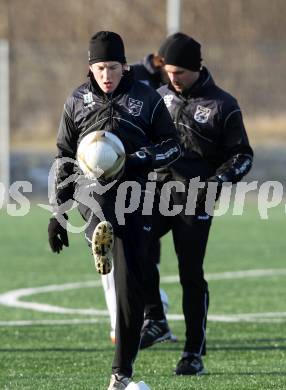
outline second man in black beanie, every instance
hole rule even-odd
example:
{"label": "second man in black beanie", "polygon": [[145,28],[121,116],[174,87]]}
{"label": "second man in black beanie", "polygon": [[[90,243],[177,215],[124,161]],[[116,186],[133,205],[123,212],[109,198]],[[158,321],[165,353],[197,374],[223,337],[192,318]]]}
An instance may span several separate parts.
{"label": "second man in black beanie", "polygon": [[201,53],[201,45],[195,40],[193,38],[181,33],[177,33],[169,37],[169,41],[164,51],[165,64],[171,64],[169,65],[179,66],[192,71],[199,71],[201,67],[201,60],[202,62]]}
{"label": "second man in black beanie", "polygon": [[[170,168],[171,178],[183,187],[189,182],[189,188],[179,192],[171,191],[171,203],[183,207],[179,213],[170,218],[158,213],[154,217],[154,227],[159,226],[162,232],[171,228],[178,261],[179,276],[182,289],[182,305],[185,322],[185,340],[181,356],[175,368],[176,375],[200,375],[205,372],[203,358],[206,353],[206,331],[209,300],[208,284],[204,277],[204,261],[214,210],[215,202],[218,198],[225,182],[237,184],[251,168],[253,152],[249,144],[240,108],[235,98],[216,85],[208,69],[201,65],[201,45],[191,37],[178,34],[170,37],[164,48],[165,70],[169,78],[169,83],[161,87],[158,91],[164,100],[177,129],[182,150],[182,158],[178,159]],[[157,337],[161,324],[158,314],[160,308],[157,301],[149,299],[145,306],[145,317],[149,325],[144,327],[141,333],[141,345],[148,347],[162,340]],[[152,270],[148,268],[148,287],[144,286],[145,296],[150,290],[155,298],[159,292],[158,270],[155,263]],[[202,181],[196,198],[193,179]]]}

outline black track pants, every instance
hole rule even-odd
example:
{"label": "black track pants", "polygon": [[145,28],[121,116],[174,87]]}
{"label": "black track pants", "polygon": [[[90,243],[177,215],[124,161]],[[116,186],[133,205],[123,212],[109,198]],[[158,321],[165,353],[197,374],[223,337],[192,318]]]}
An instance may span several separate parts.
{"label": "black track pants", "polygon": [[[206,327],[209,298],[208,285],[204,277],[203,265],[212,219],[213,218],[204,213],[197,213],[197,215],[187,215],[184,211],[175,216],[167,217],[160,214],[156,208],[153,220],[153,242],[157,242],[159,238],[171,229],[178,262],[180,282],[182,287],[182,306],[185,320],[186,330],[186,338],[184,351],[205,355],[206,351]],[[153,319],[163,318],[162,304],[159,303],[159,273],[154,261],[149,267],[149,278],[145,285],[144,294],[147,296],[145,309],[146,313],[146,318]],[[186,193],[177,193],[173,190],[170,205],[186,205]],[[196,169],[197,174],[200,175],[202,181],[213,173],[206,164],[200,164]]]}
{"label": "black track pants", "polygon": [[186,328],[186,338],[184,351],[205,355],[206,329],[207,315],[209,303],[209,298],[208,285],[204,277],[203,264],[212,218],[207,216],[202,217],[208,219],[201,219],[200,216],[190,216],[187,221],[183,220],[179,217],[174,220],[174,225],[172,230],[175,248],[178,257],[179,275],[183,293],[182,304]]}
{"label": "black track pants", "polygon": [[[95,200],[99,203],[104,214],[104,218],[112,223],[115,233],[114,260],[114,274],[116,293],[117,309],[116,332],[116,342],[114,358],[112,366],[113,373],[120,373],[128,376],[132,376],[132,366],[139,349],[140,339],[140,334],[144,318],[144,310],[143,281],[145,274],[148,270],[146,266],[145,261],[149,252],[149,247],[151,231],[151,216],[142,216],[140,209],[132,213],[126,215],[126,222],[124,226],[118,225],[114,211],[114,193],[111,191],[109,195],[105,194],[104,198],[94,194]],[[92,210],[86,206],[79,204],[79,211],[86,221],[90,221],[85,232],[87,241],[90,245],[94,229],[100,221],[99,217],[93,214]]]}

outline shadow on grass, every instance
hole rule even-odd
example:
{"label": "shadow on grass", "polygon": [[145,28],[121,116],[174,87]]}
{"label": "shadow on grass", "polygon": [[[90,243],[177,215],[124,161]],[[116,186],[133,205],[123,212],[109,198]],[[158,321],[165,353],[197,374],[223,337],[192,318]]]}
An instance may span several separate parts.
{"label": "shadow on grass", "polygon": [[[286,339],[272,339],[256,340],[256,339],[243,344],[234,344],[230,345],[225,343],[225,341],[218,341],[214,342],[210,341],[207,344],[207,350],[210,351],[282,351],[286,350]],[[163,343],[155,345],[150,349],[160,351],[182,351],[185,343],[179,342],[176,343]],[[263,345],[256,345],[262,342],[265,344]],[[143,350],[149,350],[150,348]]]}
{"label": "shadow on grass", "polygon": [[[240,343],[230,345],[225,343],[225,340],[209,340],[207,348],[208,351],[282,351],[286,350],[286,338],[278,338],[272,339],[266,338],[264,339],[244,340],[244,344],[238,344]],[[0,348],[0,353],[9,352],[76,352],[83,353],[106,352],[110,352],[114,351],[114,345],[103,348],[70,348],[66,347],[30,348]],[[184,344],[181,340],[177,342],[164,342],[156,344],[153,346],[140,351],[178,351],[183,351]],[[272,345],[270,344],[281,343],[281,345]],[[256,345],[260,343],[264,343],[264,345]]]}
{"label": "shadow on grass", "polygon": [[208,349],[210,351],[265,351],[281,351],[286,350],[286,346],[270,346],[266,345],[262,346],[255,346],[253,345],[243,346],[237,345],[239,346],[209,346]]}
{"label": "shadow on grass", "polygon": [[263,375],[268,376],[286,376],[286,371],[261,371],[240,372],[219,372],[211,371],[213,372],[209,372],[201,376],[222,376],[226,377],[241,376],[259,376]]}

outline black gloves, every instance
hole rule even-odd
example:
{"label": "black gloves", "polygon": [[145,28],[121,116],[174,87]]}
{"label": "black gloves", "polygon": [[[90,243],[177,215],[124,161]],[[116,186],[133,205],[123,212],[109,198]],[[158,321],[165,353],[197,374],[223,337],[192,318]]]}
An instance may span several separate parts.
{"label": "black gloves", "polygon": [[222,186],[223,182],[218,178],[220,177],[213,176],[206,180],[203,188],[199,188],[197,198],[197,204],[199,205],[204,204],[205,200],[206,202],[206,197],[208,189],[209,183],[216,183],[217,185],[216,193],[215,197],[215,201],[217,201],[220,195],[222,188]]}
{"label": "black gloves", "polygon": [[208,189],[208,185],[212,182],[217,183],[217,188],[215,196],[213,201],[217,201],[220,195],[222,188],[223,183],[228,182],[235,184],[242,179],[242,177],[248,173],[251,167],[252,163],[252,156],[243,154],[237,154],[233,156],[217,169],[215,176],[213,176],[206,180],[204,187],[198,190],[197,203],[197,211],[205,210],[205,205],[206,197]]}
{"label": "black gloves", "polygon": [[152,161],[152,157],[147,154],[143,151],[138,151],[134,153],[126,155],[125,168],[125,173],[129,176],[133,176],[151,167]]}
{"label": "black gloves", "polygon": [[62,224],[59,222],[57,218],[53,217],[50,220],[48,228],[49,243],[51,248],[53,252],[57,252],[58,253],[63,249],[63,245],[67,247],[69,246],[68,236],[66,228],[66,221],[68,218],[66,214],[61,215],[61,220]]}
{"label": "black gloves", "polygon": [[234,184],[238,182],[248,173],[251,168],[252,164],[252,155],[238,154],[233,156],[217,169],[216,173],[216,177],[223,182],[230,182]]}
{"label": "black gloves", "polygon": [[[222,186],[223,182],[218,178],[220,177],[213,176],[206,180],[203,188],[199,188],[198,190],[196,208],[196,215],[200,215],[205,214],[205,213],[210,211],[209,207],[213,208],[220,195],[222,188]],[[216,183],[217,187],[216,188],[216,192],[214,197],[212,197],[211,202],[212,200],[212,205],[207,205],[209,206],[206,211],[206,199],[209,183]]]}

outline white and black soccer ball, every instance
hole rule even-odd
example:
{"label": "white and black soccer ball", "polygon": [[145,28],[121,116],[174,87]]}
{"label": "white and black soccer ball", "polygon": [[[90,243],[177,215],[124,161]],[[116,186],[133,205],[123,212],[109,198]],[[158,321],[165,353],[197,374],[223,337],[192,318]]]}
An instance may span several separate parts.
{"label": "white and black soccer ball", "polygon": [[77,160],[80,168],[83,172],[85,176],[91,179],[100,178],[107,180],[117,178],[123,169],[125,161],[125,149],[120,139],[112,133],[107,131],[95,131],[86,135],[81,141],[78,147],[77,154]]}

